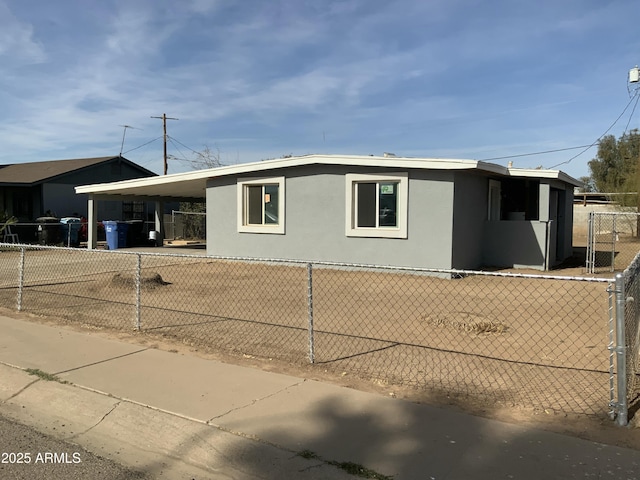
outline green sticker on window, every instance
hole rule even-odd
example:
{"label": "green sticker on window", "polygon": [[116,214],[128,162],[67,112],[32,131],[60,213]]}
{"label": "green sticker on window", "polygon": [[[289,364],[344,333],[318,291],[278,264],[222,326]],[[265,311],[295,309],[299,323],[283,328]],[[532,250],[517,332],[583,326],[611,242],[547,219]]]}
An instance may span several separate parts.
{"label": "green sticker on window", "polygon": [[380,193],[383,194],[394,194],[394,184],[381,184],[380,187]]}

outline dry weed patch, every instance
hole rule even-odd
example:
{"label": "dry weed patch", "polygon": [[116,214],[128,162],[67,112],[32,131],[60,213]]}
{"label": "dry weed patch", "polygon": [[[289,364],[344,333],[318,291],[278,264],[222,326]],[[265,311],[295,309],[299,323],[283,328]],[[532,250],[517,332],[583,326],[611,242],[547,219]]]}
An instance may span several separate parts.
{"label": "dry weed patch", "polygon": [[508,328],[504,323],[497,321],[480,317],[463,312],[456,314],[461,316],[453,319],[448,316],[442,315],[423,315],[422,318],[427,324],[439,327],[450,328],[459,331],[475,334],[502,334],[506,332]]}

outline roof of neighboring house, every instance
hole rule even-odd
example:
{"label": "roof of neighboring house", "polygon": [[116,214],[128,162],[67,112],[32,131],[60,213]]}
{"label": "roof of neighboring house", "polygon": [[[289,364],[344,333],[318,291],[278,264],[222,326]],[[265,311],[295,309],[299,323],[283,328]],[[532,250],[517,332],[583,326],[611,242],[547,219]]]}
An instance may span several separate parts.
{"label": "roof of neighboring house", "polygon": [[590,192],[574,192],[574,203],[589,204],[618,204],[623,197],[634,196],[638,194],[635,192],[612,193]]}
{"label": "roof of neighboring house", "polygon": [[5,185],[10,184],[31,185],[45,182],[66,174],[77,171],[100,164],[119,160],[128,164],[146,174],[155,176],[156,174],[130,161],[123,157],[115,156],[105,157],[59,160],[0,165],[0,183]]}
{"label": "roof of neighboring house", "polygon": [[438,170],[473,170],[506,177],[554,179],[579,187],[583,183],[558,170],[514,169],[491,163],[473,160],[418,158],[387,156],[321,155],[302,156],[248,163],[156,177],[82,186],[76,187],[76,193],[82,194],[140,196],[184,198],[206,198],[206,180],[214,178],[249,173],[260,174],[271,170],[318,164],[323,165],[333,165]]}

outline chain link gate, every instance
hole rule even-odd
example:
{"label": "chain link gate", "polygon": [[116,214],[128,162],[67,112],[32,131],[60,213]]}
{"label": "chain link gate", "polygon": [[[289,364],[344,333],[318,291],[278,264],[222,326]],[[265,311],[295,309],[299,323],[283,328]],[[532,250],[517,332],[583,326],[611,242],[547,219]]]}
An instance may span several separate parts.
{"label": "chain link gate", "polygon": [[590,212],[588,222],[586,256],[586,271],[591,274],[609,272],[621,271],[629,265],[640,249],[640,240],[638,236],[638,225],[640,221],[640,214],[635,212]]}

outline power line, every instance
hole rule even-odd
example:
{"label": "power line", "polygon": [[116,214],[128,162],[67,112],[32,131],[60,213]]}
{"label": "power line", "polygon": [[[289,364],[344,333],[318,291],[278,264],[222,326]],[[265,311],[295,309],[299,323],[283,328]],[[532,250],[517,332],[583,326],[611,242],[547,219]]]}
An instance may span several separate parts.
{"label": "power line", "polygon": [[584,145],[582,146],[568,147],[566,148],[551,150],[536,152],[522,154],[506,156],[487,158],[478,161],[489,161],[515,158],[529,156],[539,155],[543,154],[554,153],[571,150],[588,147]]}
{"label": "power line", "polygon": [[185,148],[198,155],[202,152],[195,151],[178,140],[172,137],[169,137],[171,140],[176,142]]}
{"label": "power line", "polygon": [[633,108],[628,121],[623,132],[623,135],[627,132],[629,125],[632,119],[635,112],[636,108],[638,104],[638,100],[640,99],[640,95],[636,95],[636,101]]}
{"label": "power line", "polygon": [[181,142],[177,142],[171,137],[168,137],[168,139],[174,147],[180,154],[182,157],[182,159],[177,157],[173,157],[178,160],[183,160],[187,162],[189,162],[189,161],[180,149],[177,144]]}
{"label": "power line", "polygon": [[627,110],[633,101],[638,95],[638,91],[636,90],[635,94],[630,100],[621,113],[616,119],[609,127],[599,138],[586,148],[582,151],[568,160],[549,167],[549,169],[552,169],[562,165],[570,163],[571,161],[581,155],[600,142],[601,139],[611,130],[624,114]]}
{"label": "power line", "polygon": [[125,152],[121,152],[125,154],[146,146],[161,139],[163,137],[157,137],[152,140],[150,140],[147,142],[130,149]]}
{"label": "power line", "polygon": [[153,139],[139,146],[126,151],[127,152],[122,152],[125,154],[143,147],[160,139],[164,137],[161,136]]}

